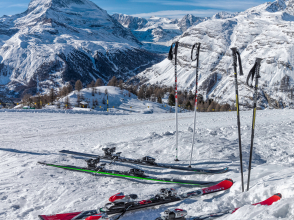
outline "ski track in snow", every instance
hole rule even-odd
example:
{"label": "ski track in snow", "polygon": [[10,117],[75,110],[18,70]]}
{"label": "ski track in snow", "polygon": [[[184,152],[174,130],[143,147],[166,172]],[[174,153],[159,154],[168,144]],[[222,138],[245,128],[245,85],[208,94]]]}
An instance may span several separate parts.
{"label": "ski track in snow", "polygon": [[[178,186],[173,184],[162,184],[133,180],[121,179],[97,176],[38,165],[36,161],[43,161],[81,166],[85,165],[84,158],[57,153],[64,149],[88,153],[102,154],[102,147],[115,147],[122,152],[122,156],[133,158],[140,158],[146,155],[156,158],[157,162],[188,165],[192,138],[191,128],[193,121],[193,113],[179,113],[179,163],[174,162],[175,154],[175,129],[174,114],[158,114],[102,115],[47,113],[9,112],[1,112],[0,122],[1,128],[0,136],[2,143],[0,150],[0,219],[21,219],[32,220],[41,214],[51,214],[95,209],[102,206],[107,202],[109,197],[120,191],[126,194],[136,193],[140,199],[146,199],[157,193],[160,188],[169,187],[179,188],[179,193],[195,190],[195,188]],[[231,170],[227,173],[219,175],[193,175],[187,172],[126,164],[115,163],[110,169],[128,170],[132,167],[137,167],[142,169],[152,176],[174,177],[184,179],[209,181],[230,178],[236,181],[230,191],[214,194],[138,211],[126,214],[121,220],[153,220],[157,217],[167,208],[185,208],[192,217],[244,206],[232,215],[227,215],[219,219],[235,220],[240,219],[294,219],[294,190],[293,186],[294,176],[294,155],[293,142],[294,110],[264,110],[257,113],[253,159],[253,165],[250,188],[249,192],[241,193],[241,186],[239,168],[239,155],[236,116],[236,112],[212,113],[197,113],[196,142],[192,165],[196,167],[217,168],[228,166]],[[245,173],[244,178],[246,187],[251,131],[252,111],[241,112],[241,124],[243,153]],[[269,207],[246,205],[261,201],[276,193],[282,193],[283,199]]]}

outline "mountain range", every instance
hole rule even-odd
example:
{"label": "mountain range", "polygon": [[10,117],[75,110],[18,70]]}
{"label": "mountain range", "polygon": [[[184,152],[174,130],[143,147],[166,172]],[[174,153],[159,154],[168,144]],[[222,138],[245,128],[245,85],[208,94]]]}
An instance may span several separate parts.
{"label": "mountain range", "polygon": [[[138,82],[148,84],[160,84],[170,86],[174,85],[174,62],[164,58],[162,54],[167,52],[172,42],[178,41],[184,45],[191,45],[197,42],[201,42],[199,78],[199,93],[203,95],[205,99],[213,99],[220,103],[234,104],[235,100],[234,90],[231,47],[237,47],[240,52],[243,63],[244,73],[248,73],[257,57],[262,58],[260,83],[258,101],[259,108],[265,108],[269,106],[276,108],[284,107],[293,103],[293,68],[294,62],[293,45],[294,29],[292,25],[294,20],[294,0],[279,0],[262,4],[244,11],[232,14],[221,12],[209,18],[202,18],[191,15],[187,15],[180,19],[153,17],[147,19],[121,14],[110,15],[92,2],[88,0],[31,0],[27,10],[20,14],[0,17],[0,102],[1,96],[19,97],[23,94],[47,93],[50,88],[57,88],[80,79],[85,85],[100,77],[105,83],[114,76],[129,82]],[[195,91],[195,63],[190,60],[191,49],[186,47],[179,47],[178,58],[178,79],[179,89]],[[245,85],[246,76],[239,76],[240,104],[245,108],[252,106],[252,89]]]}
{"label": "mountain range", "polygon": [[14,97],[26,93],[33,94],[46,92],[52,87],[56,88],[69,83],[74,83],[79,78],[85,85],[100,77],[105,83],[114,75],[119,78],[125,80],[162,59],[162,56],[152,53],[141,48],[141,43],[132,33],[129,29],[124,27],[106,12],[89,0],[31,0],[27,10],[20,14],[9,16],[4,16],[0,18],[0,86],[2,96],[7,95]]}
{"label": "mountain range", "polygon": [[[261,69],[261,77],[259,80],[258,108],[264,108],[268,107],[277,108],[285,107],[293,104],[294,94],[293,96],[294,74],[293,70],[294,60],[294,0],[278,0],[272,3],[268,2],[231,16],[215,16],[189,28],[180,36],[176,38],[182,45],[191,45],[197,42],[201,43],[200,58],[199,81],[199,93],[203,95],[206,99],[213,99],[218,102],[231,104],[235,103],[235,92],[232,62],[232,53],[230,48],[237,47],[241,55],[245,76],[239,76],[240,104],[245,108],[252,106],[252,97],[253,89],[247,86],[245,82],[248,74],[254,63],[256,58],[262,58]],[[145,70],[133,78],[147,84],[162,84],[170,86],[174,85],[174,60],[165,60]],[[196,79],[195,68],[196,63],[191,61],[191,49],[180,46],[178,50],[178,87],[183,90],[191,90],[195,91],[195,83]]]}

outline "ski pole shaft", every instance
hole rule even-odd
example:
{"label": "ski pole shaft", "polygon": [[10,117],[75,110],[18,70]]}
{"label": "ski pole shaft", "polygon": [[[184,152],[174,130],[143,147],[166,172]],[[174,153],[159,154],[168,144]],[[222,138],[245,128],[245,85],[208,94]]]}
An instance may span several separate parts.
{"label": "ski pole shaft", "polygon": [[199,60],[200,46],[201,44],[199,43],[195,43],[193,47],[191,53],[191,58],[193,62],[193,51],[195,46],[197,46],[196,55],[196,82],[195,95],[194,112],[194,127],[193,131],[192,146],[191,151],[190,162],[189,167],[191,167],[191,163],[192,159],[193,151],[195,136],[196,120],[197,103],[198,84],[198,74]]}
{"label": "ski pole shaft", "polygon": [[237,53],[239,56],[239,61],[240,71],[240,75],[242,75],[242,68],[241,63],[240,54],[238,54],[237,48],[231,48],[233,55],[233,62],[235,81],[236,101],[237,115],[238,136],[239,142],[239,154],[240,160],[241,178],[242,192],[244,192],[244,184],[243,175],[242,152],[241,137],[240,122],[239,105],[238,87],[237,74]]}
{"label": "ski pole shaft", "polygon": [[178,104],[177,85],[177,60],[178,44],[180,43],[176,42],[175,43],[175,108],[176,124],[176,157],[175,161],[179,161],[178,156],[178,114],[177,110]]}
{"label": "ski pole shaft", "polygon": [[252,155],[253,151],[254,137],[255,124],[256,114],[257,98],[258,94],[258,78],[260,78],[260,72],[259,74],[261,62],[262,59],[260,58],[256,58],[255,70],[255,78],[254,95],[253,113],[252,127],[251,136],[250,159],[249,157],[249,160],[248,178],[247,185],[247,191],[249,191],[250,180],[251,170]]}

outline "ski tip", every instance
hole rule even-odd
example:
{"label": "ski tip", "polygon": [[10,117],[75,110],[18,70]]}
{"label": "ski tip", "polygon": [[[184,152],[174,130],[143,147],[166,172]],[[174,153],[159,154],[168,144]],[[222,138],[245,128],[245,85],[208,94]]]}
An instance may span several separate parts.
{"label": "ski tip", "polygon": [[282,194],[281,193],[278,193],[274,195],[277,196],[281,199],[282,198]]}
{"label": "ski tip", "polygon": [[226,179],[222,181],[217,184],[216,186],[221,187],[225,188],[223,189],[227,189],[231,188],[231,187],[234,183],[232,179]]}
{"label": "ski tip", "polygon": [[231,179],[226,179],[223,181],[230,181],[233,185],[234,181]]}

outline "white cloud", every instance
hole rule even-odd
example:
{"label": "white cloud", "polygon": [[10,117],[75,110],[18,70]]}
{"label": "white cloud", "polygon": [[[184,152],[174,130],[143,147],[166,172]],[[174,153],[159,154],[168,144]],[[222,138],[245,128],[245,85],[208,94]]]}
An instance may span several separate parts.
{"label": "white cloud", "polygon": [[146,13],[132,14],[132,16],[139,17],[147,17],[156,16],[174,18],[180,18],[187,14],[191,14],[195,16],[202,17],[211,16],[219,12],[218,10],[165,10],[167,11],[162,11],[152,12]]}
{"label": "white cloud", "polygon": [[254,1],[242,1],[222,0],[215,0],[205,1],[201,0],[189,1],[177,1],[157,0],[130,0],[131,2],[152,3],[174,6],[191,6],[208,8],[222,10],[228,10],[232,11],[232,10],[236,11],[237,10],[242,11],[247,9],[251,7],[253,7],[265,2],[264,0]]}
{"label": "white cloud", "polygon": [[21,7],[26,8],[28,7],[28,4],[11,4],[13,5],[8,5],[7,8],[17,7]]}

